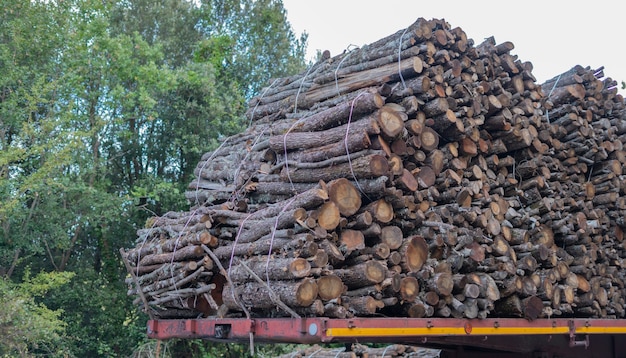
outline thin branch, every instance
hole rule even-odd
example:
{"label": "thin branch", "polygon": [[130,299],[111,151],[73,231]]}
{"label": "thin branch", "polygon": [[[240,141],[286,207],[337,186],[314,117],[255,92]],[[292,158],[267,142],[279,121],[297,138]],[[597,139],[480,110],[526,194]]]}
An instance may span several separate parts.
{"label": "thin branch", "polygon": [[239,263],[255,280],[261,284],[268,290],[270,297],[275,304],[284,310],[295,318],[301,318],[301,316],[294,311],[288,306],[283,302],[280,299],[271,289],[269,285],[264,281],[254,272],[242,261],[240,259]]}
{"label": "thin branch", "polygon": [[122,247],[119,249],[123,261],[125,265],[135,284],[138,293],[140,297],[144,304],[144,311],[149,315],[150,319],[154,320],[154,316],[150,310],[147,300],[140,285],[139,286],[138,280],[131,267],[126,257],[126,254]]}
{"label": "thin branch", "polygon": [[46,249],[47,252],[52,264],[56,271],[60,271],[57,266],[55,261],[48,244],[47,242],[48,241],[44,239],[43,241],[45,245]]}
{"label": "thin branch", "polygon": [[[211,258],[218,267],[221,273],[226,279],[229,284],[234,288],[235,286],[231,279],[229,274],[224,268],[219,259],[206,245],[202,244],[201,246],[203,249]],[[249,312],[245,306],[241,304],[234,294],[234,289],[233,292],[233,298],[244,312],[248,320],[250,320],[251,316]],[[254,355],[254,336],[253,332],[249,332],[250,352],[253,357]]]}

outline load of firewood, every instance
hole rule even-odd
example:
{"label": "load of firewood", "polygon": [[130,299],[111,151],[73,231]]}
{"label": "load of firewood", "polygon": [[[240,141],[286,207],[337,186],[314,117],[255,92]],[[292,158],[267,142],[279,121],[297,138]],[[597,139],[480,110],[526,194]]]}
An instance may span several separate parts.
{"label": "load of firewood", "polygon": [[306,357],[325,358],[385,358],[408,357],[435,358],[440,357],[440,350],[436,349],[423,348],[414,346],[398,344],[394,344],[381,347],[370,347],[356,343],[348,347],[334,348],[323,347],[317,344],[299,349],[295,349],[290,353],[277,356],[274,358],[302,358]]}
{"label": "load of firewood", "polygon": [[137,246],[123,253],[129,272],[129,295],[136,296],[135,303],[157,317],[234,316],[321,316],[338,318],[379,315],[409,317],[525,317],[530,319],[547,316],[624,317],[626,292],[624,227],[626,210],[625,170],[626,106],[613,80],[604,77],[603,71],[578,66],[538,86],[532,72],[532,63],[519,61],[510,42],[498,44],[491,37],[476,46],[459,27],[453,28],[443,20],[419,19],[407,28],[364,47],[332,57],[327,54],[301,74],[273,80],[248,106],[249,127],[243,133],[228,138],[215,150],[202,156],[186,195],[191,205],[189,212],[172,212],[150,219],[138,233]]}

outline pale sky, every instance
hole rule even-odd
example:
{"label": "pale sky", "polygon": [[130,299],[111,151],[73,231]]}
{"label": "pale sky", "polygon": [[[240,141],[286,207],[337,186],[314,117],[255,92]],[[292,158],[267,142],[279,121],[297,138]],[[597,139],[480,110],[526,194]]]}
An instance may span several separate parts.
{"label": "pale sky", "polygon": [[[453,27],[460,27],[477,45],[485,38],[493,36],[498,44],[510,40],[516,47],[511,53],[517,55],[522,62],[529,61],[534,65],[533,73],[539,84],[566,71],[577,64],[594,68],[605,66],[605,77],[611,77],[619,82],[626,81],[626,13],[621,9],[623,2],[612,0],[578,1],[525,0],[521,1],[401,0],[367,1],[362,0],[283,0],[288,20],[297,35],[305,31],[309,34],[307,59],[313,59],[317,50],[329,50],[333,57],[351,46],[360,46],[370,43],[407,27],[420,17],[444,19]],[[620,89],[621,94],[626,95],[626,91]]]}

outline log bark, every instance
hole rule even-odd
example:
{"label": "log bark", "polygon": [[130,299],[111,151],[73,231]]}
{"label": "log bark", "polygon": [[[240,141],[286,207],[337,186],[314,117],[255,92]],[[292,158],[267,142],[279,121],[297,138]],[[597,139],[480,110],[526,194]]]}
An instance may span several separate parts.
{"label": "log bark", "polygon": [[337,269],[333,270],[333,273],[340,278],[343,283],[350,289],[357,288],[379,283],[383,281],[387,275],[387,270],[379,261],[371,260],[352,267],[344,269]]}
{"label": "log bark", "polygon": [[382,155],[374,153],[356,157],[348,161],[337,164],[330,167],[304,168],[284,168],[281,172],[281,179],[287,182],[291,181],[300,183],[305,182],[319,182],[320,180],[328,182],[335,179],[344,178],[358,178],[369,179],[389,175],[389,165],[385,157]]}
{"label": "log bark", "polygon": [[[310,263],[304,258],[270,258],[258,256],[253,259],[244,262],[248,268],[260,277],[272,280],[294,280],[306,277],[310,275],[311,267]],[[254,281],[254,277],[249,272],[238,265],[234,265],[229,270],[230,279],[234,282],[243,282]]]}
{"label": "log bark", "polygon": [[257,282],[249,282],[234,286],[227,283],[224,287],[222,297],[224,304],[231,310],[241,310],[239,302],[245,306],[250,307],[257,307],[270,309],[278,306],[271,296],[272,294],[279,298],[284,304],[294,307],[306,307],[311,305],[317,297],[318,293],[317,283],[313,279],[306,278],[301,280],[291,282],[283,281],[269,282],[270,291],[263,285]]}
{"label": "log bark", "polygon": [[[168,307],[181,316],[201,313],[193,302],[210,303],[203,295],[208,294],[220,305],[225,292],[246,303],[241,308],[233,298],[229,306],[257,316],[308,314],[343,318],[377,314],[423,317],[478,318],[508,316],[536,319],[542,315],[584,317],[623,317],[624,260],[626,252],[623,236],[626,187],[623,180],[626,106],[612,79],[603,79],[603,69],[575,68],[545,83],[546,88],[536,84],[531,64],[517,59],[509,42],[497,44],[492,37],[475,46],[460,29],[452,29],[444,20],[419,20],[407,30],[333,58],[325,56],[304,73],[276,80],[247,105],[252,125],[242,133],[227,138],[217,150],[202,155],[186,194],[191,206],[189,212],[172,212],[150,219],[138,233],[137,247],[128,251],[131,291],[144,306]],[[304,306],[295,297],[300,284],[309,287]],[[205,253],[193,248],[203,244]]]}

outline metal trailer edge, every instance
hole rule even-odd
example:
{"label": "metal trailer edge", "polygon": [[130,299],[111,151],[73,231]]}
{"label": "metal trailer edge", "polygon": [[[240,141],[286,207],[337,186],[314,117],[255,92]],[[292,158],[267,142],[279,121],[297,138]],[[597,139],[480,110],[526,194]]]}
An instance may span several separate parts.
{"label": "metal trailer edge", "polygon": [[256,343],[299,343],[303,344],[326,343],[382,343],[407,344],[442,349],[442,357],[514,357],[555,358],[626,357],[626,319],[544,318],[531,321],[521,318],[462,319],[450,318],[402,318],[364,317],[345,319],[317,317],[304,318],[252,318],[161,319],[148,321],[147,330],[149,338],[164,340],[174,338],[192,339],[196,338],[219,342],[249,342],[251,335]]}

